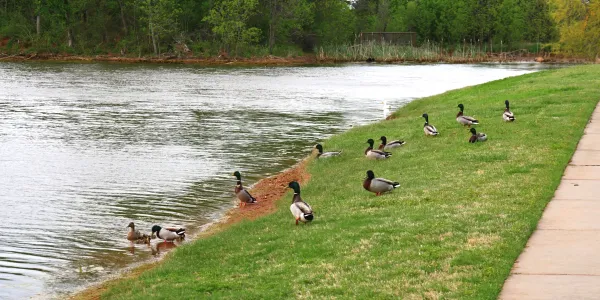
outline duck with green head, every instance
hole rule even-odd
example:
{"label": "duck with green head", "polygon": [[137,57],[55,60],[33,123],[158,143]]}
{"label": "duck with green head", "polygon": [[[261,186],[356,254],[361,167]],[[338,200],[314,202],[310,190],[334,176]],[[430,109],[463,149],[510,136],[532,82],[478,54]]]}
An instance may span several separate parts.
{"label": "duck with green head", "polygon": [[323,148],[321,144],[316,144],[315,148],[318,150],[317,158],[327,158],[341,155],[341,151],[337,151],[323,152]]}
{"label": "duck with green head", "polygon": [[391,156],[393,154],[390,152],[382,151],[373,149],[374,141],[373,139],[368,139],[367,144],[368,142],[369,146],[365,151],[365,156],[369,159],[374,159],[378,160],[385,159]]}
{"label": "duck with green head", "polygon": [[177,239],[184,239],[185,237],[185,229],[183,228],[164,228],[160,226],[156,225],[155,224],[152,228],[152,235],[153,237],[156,233],[156,237],[169,242],[172,242]]}
{"label": "duck with green head", "polygon": [[458,106],[460,109],[460,110],[457,114],[456,118],[457,122],[458,122],[464,126],[468,126],[469,127],[472,125],[477,125],[479,124],[477,119],[474,118],[469,116],[464,116],[463,113],[464,109],[464,105],[463,104],[459,104]]}
{"label": "duck with green head", "polygon": [[423,128],[425,135],[432,136],[437,136],[439,133],[435,127],[428,122],[428,115],[429,114],[425,113],[421,116],[424,118],[425,118],[425,123]]}
{"label": "duck with green head", "polygon": [[241,179],[241,175],[239,171],[235,171],[233,174],[237,179],[237,183],[234,191],[237,197],[240,201],[240,206],[244,206],[248,203],[256,203],[257,201],[248,191],[244,189],[242,183]]}
{"label": "duck with green head", "polygon": [[475,129],[476,128],[471,128],[470,131],[472,135],[471,136],[469,140],[470,143],[481,142],[483,142],[487,140],[487,135],[484,133],[477,133]]}
{"label": "duck with green head", "polygon": [[505,109],[503,113],[503,120],[506,122],[511,122],[515,121],[515,119],[514,115],[511,111],[509,107],[509,101],[507,100],[505,100]]}
{"label": "duck with green head", "polygon": [[381,136],[380,139],[382,143],[381,144],[379,147],[379,150],[389,150],[400,147],[405,144],[405,142],[401,140],[396,140],[390,141],[388,142],[386,136]]}
{"label": "duck with green head", "polygon": [[288,184],[289,188],[293,189],[294,192],[292,200],[292,204],[290,206],[290,210],[294,217],[297,225],[299,221],[306,223],[307,222],[311,222],[314,218],[314,214],[312,209],[309,204],[304,201],[303,200],[300,195],[300,186],[297,181],[293,181]]}
{"label": "duck with green head", "polygon": [[377,197],[378,196],[385,192],[391,191],[396,188],[400,186],[400,183],[389,180],[382,178],[375,178],[374,172],[371,170],[367,170],[367,176],[363,182],[363,188],[368,191],[375,193]]}

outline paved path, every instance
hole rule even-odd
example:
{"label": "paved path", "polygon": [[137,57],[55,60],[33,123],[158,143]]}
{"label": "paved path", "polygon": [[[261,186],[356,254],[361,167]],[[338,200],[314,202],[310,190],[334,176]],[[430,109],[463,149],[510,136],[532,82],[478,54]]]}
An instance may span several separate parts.
{"label": "paved path", "polygon": [[525,249],[515,263],[499,297],[503,300],[514,299],[600,299],[600,103],[596,108],[572,159],[552,200],[546,208],[536,230],[530,238]]}

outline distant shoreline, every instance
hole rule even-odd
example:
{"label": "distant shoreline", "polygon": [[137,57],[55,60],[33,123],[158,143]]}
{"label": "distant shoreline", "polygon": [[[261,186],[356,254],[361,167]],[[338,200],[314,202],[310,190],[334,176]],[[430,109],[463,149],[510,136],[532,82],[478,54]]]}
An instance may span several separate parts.
{"label": "distant shoreline", "polygon": [[[321,58],[314,55],[308,55],[292,57],[280,57],[274,56],[243,58],[199,57],[135,57],[104,55],[89,56],[62,54],[8,54],[0,53],[0,62],[46,61],[63,62],[105,62],[130,64],[135,63],[178,64],[192,64],[210,66],[228,65],[239,66],[287,66],[310,65],[323,65],[345,63],[368,62],[365,60],[354,60],[330,58],[329,57]],[[375,58],[370,62],[378,64],[421,63],[456,63],[460,64],[469,63],[502,63],[525,62],[552,63],[594,63],[590,60],[581,58],[548,55],[542,56],[533,55],[517,56],[505,56],[501,54],[490,55],[468,58],[452,56],[444,56],[432,58],[416,59],[404,59],[400,58],[384,59]]]}

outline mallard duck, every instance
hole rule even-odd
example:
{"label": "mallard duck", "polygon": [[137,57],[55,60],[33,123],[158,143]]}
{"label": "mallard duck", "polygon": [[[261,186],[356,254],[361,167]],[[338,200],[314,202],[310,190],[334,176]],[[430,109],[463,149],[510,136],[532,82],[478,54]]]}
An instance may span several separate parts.
{"label": "mallard duck", "polygon": [[391,156],[392,154],[393,153],[377,150],[373,150],[374,140],[372,139],[368,139],[367,144],[368,142],[369,146],[365,151],[365,156],[369,159],[375,159],[379,160],[381,159],[385,159]]}
{"label": "mallard duck", "polygon": [[157,237],[166,241],[170,241],[171,242],[175,240],[176,239],[181,239],[185,238],[185,229],[183,228],[163,228],[155,224],[152,228],[152,234],[153,236],[156,232],[156,237]]}
{"label": "mallard duck", "polygon": [[421,116],[424,118],[425,118],[424,131],[425,135],[428,135],[435,136],[439,134],[435,126],[429,124],[428,119],[428,115],[429,114],[425,113]]}
{"label": "mallard duck", "polygon": [[301,221],[305,223],[313,220],[314,216],[313,211],[309,204],[303,201],[300,195],[300,187],[297,181],[293,181],[288,184],[288,187],[294,190],[294,194],[292,199],[292,203],[290,207],[290,210],[294,217],[296,221],[296,225],[298,225],[298,222]]}
{"label": "mallard duck", "polygon": [[135,230],[135,224],[131,221],[127,227],[128,228],[130,228],[127,235],[127,239],[132,242],[143,243],[149,243],[150,241],[150,236],[147,235],[142,233],[138,230]]}
{"label": "mallard duck", "polygon": [[318,151],[317,158],[327,158],[335,156],[339,156],[341,153],[341,151],[337,151],[323,152],[323,148],[321,144],[317,144],[315,147]]}
{"label": "mallard duck", "polygon": [[388,150],[400,147],[405,144],[405,142],[401,140],[397,140],[391,141],[388,143],[387,144],[387,139],[385,136],[381,136],[380,139],[382,142],[383,143],[379,146],[379,150]]}
{"label": "mallard duck", "polygon": [[363,186],[366,190],[374,193],[378,196],[385,192],[390,191],[400,186],[399,182],[394,182],[386,179],[380,178],[375,178],[374,172],[371,170],[367,170],[367,176],[363,182]]}
{"label": "mallard duck", "polygon": [[487,135],[484,133],[477,133],[475,129],[476,128],[471,128],[470,131],[472,134],[469,140],[470,143],[474,143],[480,141],[478,142],[483,142],[487,140]]}
{"label": "mallard duck", "polygon": [[460,109],[460,110],[457,115],[456,120],[461,124],[465,126],[478,125],[478,120],[472,117],[463,115],[464,108],[463,104],[459,104],[458,106]]}
{"label": "mallard duck", "polygon": [[239,171],[235,171],[233,174],[237,179],[237,183],[235,189],[235,193],[237,197],[240,201],[240,206],[244,206],[248,203],[256,203],[257,201],[248,191],[244,189],[242,183],[241,179],[241,175]]}
{"label": "mallard duck", "polygon": [[507,122],[511,122],[516,120],[515,119],[514,115],[510,110],[509,105],[509,101],[507,100],[505,100],[505,105],[506,107],[503,113],[503,120]]}

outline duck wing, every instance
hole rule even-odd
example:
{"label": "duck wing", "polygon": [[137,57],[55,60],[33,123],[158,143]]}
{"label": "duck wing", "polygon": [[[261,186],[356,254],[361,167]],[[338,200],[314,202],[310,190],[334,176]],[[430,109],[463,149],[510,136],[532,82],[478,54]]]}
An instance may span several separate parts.
{"label": "duck wing", "polygon": [[472,117],[468,116],[462,116],[462,118],[466,120],[474,123],[478,123],[478,120]]}
{"label": "duck wing", "polygon": [[382,178],[374,178],[373,181],[384,183],[390,185],[391,185],[395,188],[399,186],[401,184],[398,182],[396,182]]}
{"label": "duck wing", "polygon": [[377,193],[386,192],[398,187],[400,185],[399,182],[395,182],[382,178],[375,178],[371,180],[371,182],[369,190]]}
{"label": "duck wing", "polygon": [[427,125],[423,128],[425,128],[425,130],[431,134],[437,134],[438,132],[436,128],[432,125]]}
{"label": "duck wing", "polygon": [[329,152],[325,152],[318,156],[321,158],[326,158],[335,156],[339,156],[341,153],[341,151],[333,151]]}
{"label": "duck wing", "polygon": [[247,190],[243,189],[237,193],[238,200],[248,203],[252,203],[257,202],[256,198],[253,197]]}
{"label": "duck wing", "polygon": [[514,121],[515,119],[515,118],[512,112],[508,111],[507,111],[503,113],[503,116],[504,120],[510,121]]}
{"label": "duck wing", "polygon": [[376,150],[372,150],[369,152],[372,152],[376,154],[377,155],[382,155],[386,157],[393,155],[391,154],[393,153],[384,151]]}
{"label": "duck wing", "polygon": [[310,214],[312,213],[312,209],[309,204],[303,201],[298,201],[300,202],[294,202],[294,204],[302,213],[306,214]]}

